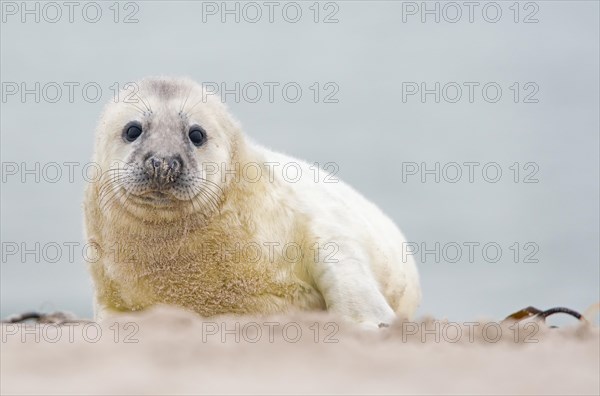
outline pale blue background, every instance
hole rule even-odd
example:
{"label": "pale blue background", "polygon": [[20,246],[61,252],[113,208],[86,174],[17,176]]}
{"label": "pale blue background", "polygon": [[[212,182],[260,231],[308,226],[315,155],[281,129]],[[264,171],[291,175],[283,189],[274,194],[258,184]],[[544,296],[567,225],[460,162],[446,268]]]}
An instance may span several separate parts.
{"label": "pale blue background", "polygon": [[[21,103],[13,98],[1,106],[1,161],[50,162],[76,161],[83,163],[91,158],[94,128],[112,83],[133,81],[148,75],[187,75],[201,82],[299,82],[308,97],[293,105],[282,100],[228,104],[254,140],[312,162],[337,162],[340,176],[375,202],[399,224],[411,242],[496,241],[505,249],[501,261],[487,264],[479,254],[475,263],[419,263],[425,297],[418,314],[452,319],[499,318],[529,304],[543,309],[560,305],[582,310],[599,299],[599,163],[599,7],[597,1],[539,1],[538,24],[513,23],[508,2],[501,2],[504,13],[500,23],[486,23],[477,12],[475,22],[421,23],[416,16],[403,23],[401,2],[339,1],[338,24],[314,24],[308,14],[298,24],[285,23],[279,16],[274,23],[221,23],[215,16],[202,23],[201,3],[140,1],[137,24],[115,24],[108,13],[97,25],[84,22],[79,15],[74,23],[22,23],[12,16],[1,27],[1,78],[3,82],[97,82],[105,89],[102,101],[88,104],[77,95],[74,103]],[[79,176],[75,183],[22,183],[13,177],[1,185],[2,242],[83,242],[81,202],[84,183]],[[26,310],[69,310],[83,316],[91,316],[92,285],[81,259],[69,264],[66,258],[58,263],[21,262],[17,257],[1,263],[1,316]],[[538,184],[513,183],[509,173],[497,184],[486,183],[479,176],[475,183],[420,183],[416,177],[402,184],[402,161],[429,162],[467,161],[498,162],[505,172],[512,162],[535,162],[539,165]],[[501,101],[490,105],[477,96],[475,103],[401,102],[401,82],[498,82],[505,90]],[[338,104],[312,103],[307,87],[316,81],[338,83]],[[538,104],[513,103],[508,88],[515,81],[539,84]],[[539,264],[514,263],[508,247],[515,242],[537,242]],[[311,2],[302,4],[306,13]]]}

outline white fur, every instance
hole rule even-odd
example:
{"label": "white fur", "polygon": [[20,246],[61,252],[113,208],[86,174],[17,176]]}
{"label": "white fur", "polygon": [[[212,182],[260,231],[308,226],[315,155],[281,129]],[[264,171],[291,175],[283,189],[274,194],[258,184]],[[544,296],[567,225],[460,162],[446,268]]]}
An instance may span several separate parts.
{"label": "white fur", "polygon": [[[315,168],[304,162],[269,150],[247,139],[223,105],[212,100],[197,106],[189,115],[190,122],[200,123],[207,129],[210,139],[206,145],[193,150],[190,159],[192,163],[214,162],[235,170],[232,160],[242,169],[249,169],[248,164],[255,164],[263,173],[257,182],[252,175],[238,173],[236,181],[228,180],[221,170],[206,177],[224,193],[218,211],[182,202],[175,210],[153,209],[127,201],[126,194],[116,196],[108,205],[102,202],[102,185],[89,185],[86,191],[85,209],[87,237],[105,253],[118,243],[122,251],[135,251],[134,262],[125,264],[106,254],[90,265],[96,288],[96,315],[98,319],[115,310],[137,310],[156,303],[171,303],[208,315],[227,313],[272,313],[294,309],[326,309],[352,321],[371,327],[393,321],[396,315],[412,318],[420,302],[421,295],[417,270],[411,256],[403,263],[402,244],[406,240],[394,223],[375,206],[352,188],[321,169],[315,181]],[[183,121],[178,115],[187,96],[191,97],[188,108],[201,96],[202,88],[189,80],[160,79],[141,81],[140,95],[153,110],[142,115],[138,107],[116,103],[109,104],[99,124],[94,160],[107,170],[114,161],[130,161],[132,146],[140,150],[145,143],[166,156],[189,143],[177,128]],[[264,257],[255,262],[203,256],[200,251],[205,248],[213,252],[221,245],[230,248],[237,243],[258,243]],[[156,130],[145,141],[126,143],[121,137],[121,129],[129,120],[149,116]],[[303,247],[302,257],[292,263],[282,259],[281,250],[272,258],[266,243],[282,248],[290,243]],[[154,93],[167,86],[169,102]],[[290,168],[285,179],[283,169],[286,164],[293,164]],[[292,183],[299,166],[301,178]]]}
{"label": "white fur", "polygon": [[[391,220],[378,208],[350,186],[322,169],[317,172],[314,167],[303,161],[272,151],[253,143],[252,148],[263,161],[281,164],[273,173],[276,181],[272,185],[280,199],[303,215],[307,216],[311,232],[315,235],[320,247],[335,246],[326,250],[319,261],[313,260],[310,271],[325,299],[328,309],[354,321],[369,324],[390,323],[396,314],[406,318],[412,318],[420,302],[421,294],[417,269],[411,255],[402,263],[402,244],[405,240],[404,236]],[[290,171],[290,176],[285,176],[282,167],[286,164],[297,164],[302,168],[301,178],[295,183],[295,171]],[[267,226],[277,229],[279,219],[273,219],[273,224]],[[319,180],[315,183],[315,173]]]}

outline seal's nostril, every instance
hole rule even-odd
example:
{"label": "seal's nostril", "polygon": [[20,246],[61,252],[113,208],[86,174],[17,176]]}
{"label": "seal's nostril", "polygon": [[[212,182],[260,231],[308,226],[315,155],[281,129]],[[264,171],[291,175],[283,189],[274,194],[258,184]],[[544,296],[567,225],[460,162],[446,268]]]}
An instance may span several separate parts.
{"label": "seal's nostril", "polygon": [[173,158],[169,160],[169,168],[174,171],[178,171],[181,167],[181,165],[180,161],[176,158]]}
{"label": "seal's nostril", "polygon": [[146,159],[145,164],[146,174],[159,186],[166,186],[170,183],[172,183],[182,174],[183,162],[179,155],[171,156],[166,156],[152,155]]}

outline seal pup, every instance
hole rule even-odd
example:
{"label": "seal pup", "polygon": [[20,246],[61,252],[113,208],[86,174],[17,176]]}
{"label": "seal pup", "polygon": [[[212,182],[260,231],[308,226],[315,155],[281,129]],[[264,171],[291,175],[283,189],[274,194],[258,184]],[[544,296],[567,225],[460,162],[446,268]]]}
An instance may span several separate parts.
{"label": "seal pup", "polygon": [[417,269],[411,257],[403,258],[403,235],[390,219],[354,189],[321,169],[317,175],[308,163],[270,150],[250,140],[222,102],[206,92],[202,86],[188,79],[168,78],[148,78],[137,83],[133,94],[128,90],[121,93],[122,100],[107,103],[97,128],[93,160],[102,171],[99,181],[86,186],[84,206],[86,236],[89,244],[98,250],[88,260],[95,288],[95,317],[99,320],[113,312],[141,310],[155,304],[171,304],[208,316],[220,314],[271,314],[297,310],[329,310],[350,321],[373,327],[389,323],[398,315],[411,319],[419,303],[421,294]]}

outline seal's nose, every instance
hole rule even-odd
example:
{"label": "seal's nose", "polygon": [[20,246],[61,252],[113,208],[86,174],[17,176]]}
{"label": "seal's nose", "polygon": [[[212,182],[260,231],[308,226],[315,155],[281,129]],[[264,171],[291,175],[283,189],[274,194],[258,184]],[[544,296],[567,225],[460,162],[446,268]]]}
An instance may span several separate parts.
{"label": "seal's nose", "polygon": [[158,184],[163,186],[172,183],[180,176],[183,166],[183,161],[179,155],[169,156],[165,157],[156,155],[150,155],[145,161],[144,166],[147,174]]}

